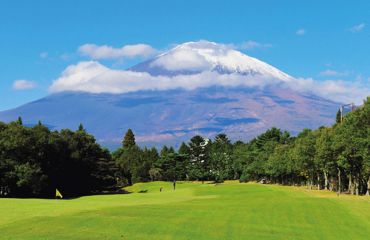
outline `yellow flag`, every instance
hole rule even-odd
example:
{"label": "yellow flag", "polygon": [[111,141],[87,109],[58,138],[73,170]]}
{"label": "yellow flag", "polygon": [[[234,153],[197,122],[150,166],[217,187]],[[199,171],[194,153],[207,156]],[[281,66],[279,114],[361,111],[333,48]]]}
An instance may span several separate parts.
{"label": "yellow flag", "polygon": [[56,192],[55,197],[57,198],[60,197],[58,198],[63,198],[62,194],[57,190],[59,189],[56,189]]}

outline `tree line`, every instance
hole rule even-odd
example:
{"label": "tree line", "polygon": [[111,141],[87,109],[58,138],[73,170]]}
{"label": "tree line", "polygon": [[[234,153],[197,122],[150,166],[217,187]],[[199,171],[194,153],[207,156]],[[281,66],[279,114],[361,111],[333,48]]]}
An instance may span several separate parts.
{"label": "tree line", "polygon": [[0,123],[0,188],[11,196],[49,196],[56,187],[70,196],[81,195],[117,188],[138,182],[155,181],[208,181],[221,182],[225,180],[256,181],[289,185],[305,185],[311,188],[322,189],[359,195],[370,194],[370,96],[364,105],[349,113],[343,118],[337,116],[337,122],[331,127],[321,127],[315,130],[305,129],[296,136],[292,136],[287,132],[273,127],[246,143],[241,141],[232,143],[225,134],[219,134],[211,140],[198,135],[191,138],[189,142],[182,143],[178,150],[164,145],[159,151],[155,148],[140,147],[136,144],[134,134],[131,129],[127,131],[122,142],[122,146],[112,153],[98,145],[93,137],[86,132],[81,125],[76,132],[69,130],[51,131],[40,123],[32,128],[22,126],[21,120],[7,124]]}
{"label": "tree line", "polygon": [[45,197],[49,198],[55,195],[56,189],[60,189],[63,195],[71,197],[94,193],[102,190],[115,184],[115,178],[112,174],[115,170],[115,164],[109,151],[100,147],[96,142],[93,136],[88,134],[81,124],[76,132],[66,129],[60,131],[51,131],[45,126],[40,123],[32,127],[27,127],[23,126],[21,117],[17,121],[6,124],[0,122],[0,197],[8,196],[17,197]]}

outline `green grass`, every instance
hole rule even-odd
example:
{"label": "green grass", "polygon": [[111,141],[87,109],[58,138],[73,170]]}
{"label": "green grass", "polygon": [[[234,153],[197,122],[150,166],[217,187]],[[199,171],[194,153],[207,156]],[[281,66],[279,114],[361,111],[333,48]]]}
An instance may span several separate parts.
{"label": "green grass", "polygon": [[[219,185],[195,183],[177,183],[177,190],[173,192],[171,183],[156,182],[152,183],[138,184],[126,189],[133,194],[91,196],[70,200],[10,199],[0,199],[0,239],[92,239],[157,239],[161,240],[170,239],[353,239],[369,239],[370,233],[370,197],[337,196],[332,193],[321,191],[310,191],[300,188],[253,184],[241,184],[234,182]],[[145,189],[148,193],[137,193]],[[164,190],[159,192],[161,186]]]}

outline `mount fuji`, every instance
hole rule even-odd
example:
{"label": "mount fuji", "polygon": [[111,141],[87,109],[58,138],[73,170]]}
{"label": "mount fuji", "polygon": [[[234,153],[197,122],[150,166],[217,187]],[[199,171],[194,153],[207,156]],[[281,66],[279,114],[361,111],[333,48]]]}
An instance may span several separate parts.
{"label": "mount fuji", "polygon": [[294,90],[294,86],[298,80],[268,64],[239,52],[227,45],[204,41],[181,44],[147,61],[140,63],[125,70],[114,70],[94,61],[84,62],[68,67],[50,88],[51,95],[11,110],[0,112],[0,121],[12,121],[21,116],[25,124],[33,125],[40,120],[52,129],[77,128],[81,122],[89,132],[95,135],[100,143],[111,148],[118,146],[125,131],[132,128],[140,145],[158,146],[168,144],[175,146],[197,134],[209,137],[225,132],[232,140],[248,140],[260,133],[273,126],[296,133],[305,128],[315,128],[333,123],[339,103],[318,96],[313,93]]}

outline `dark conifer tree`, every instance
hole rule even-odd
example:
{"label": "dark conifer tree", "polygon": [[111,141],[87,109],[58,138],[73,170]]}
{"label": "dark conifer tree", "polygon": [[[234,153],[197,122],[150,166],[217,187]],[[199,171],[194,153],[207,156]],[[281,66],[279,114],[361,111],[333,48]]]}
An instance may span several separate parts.
{"label": "dark conifer tree", "polygon": [[80,123],[78,129],[78,131],[85,131],[85,130],[82,123]]}
{"label": "dark conifer tree", "polygon": [[336,117],[336,122],[337,124],[341,122],[341,113],[340,108],[337,112]]}
{"label": "dark conifer tree", "polygon": [[19,115],[17,122],[19,125],[23,125],[23,121],[21,117]]}
{"label": "dark conifer tree", "polygon": [[135,144],[136,146],[135,137],[133,131],[130,129],[128,129],[125,135],[122,143],[124,148],[129,148],[134,146]]}

